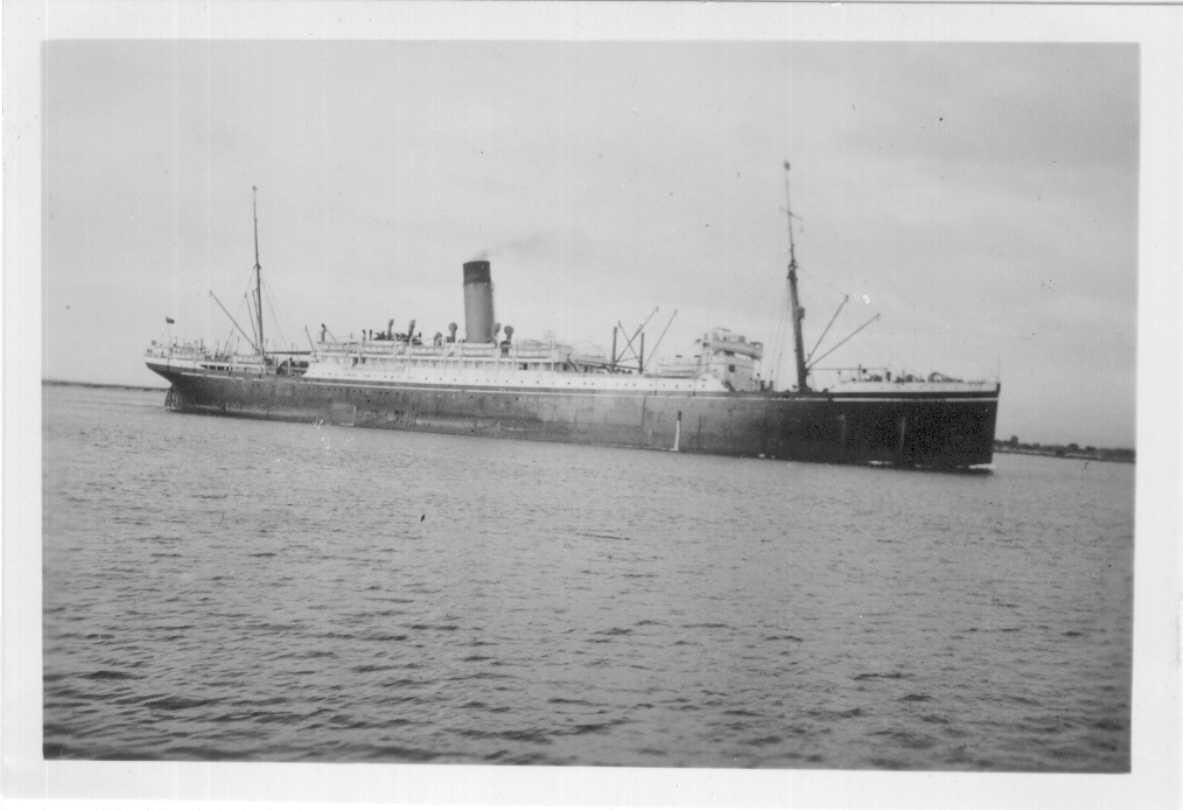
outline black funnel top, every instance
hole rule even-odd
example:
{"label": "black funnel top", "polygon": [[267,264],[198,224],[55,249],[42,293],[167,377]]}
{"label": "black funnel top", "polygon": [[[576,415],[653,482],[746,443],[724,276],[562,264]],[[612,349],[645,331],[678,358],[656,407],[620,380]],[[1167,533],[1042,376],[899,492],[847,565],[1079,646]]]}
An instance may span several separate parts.
{"label": "black funnel top", "polygon": [[464,263],[463,268],[464,284],[491,283],[490,261],[477,260]]}

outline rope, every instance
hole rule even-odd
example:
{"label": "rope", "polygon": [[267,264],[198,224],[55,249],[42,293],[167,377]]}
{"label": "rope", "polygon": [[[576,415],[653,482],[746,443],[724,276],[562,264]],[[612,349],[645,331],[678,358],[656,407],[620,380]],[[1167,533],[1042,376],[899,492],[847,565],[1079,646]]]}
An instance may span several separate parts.
{"label": "rope", "polygon": [[770,375],[774,384],[781,383],[781,368],[786,340],[790,306],[787,288],[782,283],[779,300],[774,341],[774,348],[773,361]]}
{"label": "rope", "polygon": [[277,315],[274,303],[274,298],[269,284],[265,283],[262,285],[267,305],[272,317],[273,329],[280,335],[280,346],[291,345],[281,327],[279,319]]}

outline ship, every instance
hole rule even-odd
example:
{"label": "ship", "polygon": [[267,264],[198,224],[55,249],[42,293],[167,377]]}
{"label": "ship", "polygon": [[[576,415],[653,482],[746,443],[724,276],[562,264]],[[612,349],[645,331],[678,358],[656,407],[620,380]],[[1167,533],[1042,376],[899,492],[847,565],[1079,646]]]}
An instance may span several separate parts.
{"label": "ship", "polygon": [[963,380],[936,373],[920,376],[876,368],[830,369],[832,379],[820,385],[819,360],[805,353],[792,211],[788,206],[788,162],[784,163],[789,252],[786,277],[796,379],[782,387],[763,375],[764,345],[723,326],[703,331],[691,354],[663,362],[646,362],[643,328],[613,327],[611,352],[582,351],[556,340],[516,339],[513,328],[495,322],[491,261],[478,259],[460,263],[464,317],[463,338],[455,321],[426,341],[412,320],[405,332],[396,332],[393,319],[383,328],[340,340],[322,323],[316,340],[306,328],[308,350],[273,351],[265,344],[256,190],[252,189],[255,259],[249,333],[221,306],[250,348],[249,352],[172,339],[153,341],[146,350],[145,365],[169,383],[165,407],[177,412],[474,436],[798,461],[959,470],[992,464],[1000,381]]}

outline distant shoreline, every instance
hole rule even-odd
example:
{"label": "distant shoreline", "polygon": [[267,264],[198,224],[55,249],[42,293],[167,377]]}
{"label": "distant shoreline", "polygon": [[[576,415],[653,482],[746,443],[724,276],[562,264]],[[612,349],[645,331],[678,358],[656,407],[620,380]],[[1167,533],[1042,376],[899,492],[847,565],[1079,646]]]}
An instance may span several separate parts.
{"label": "distant shoreline", "polygon": [[1008,446],[995,446],[994,452],[998,454],[1008,454],[1031,455],[1078,460],[1110,462],[1136,464],[1136,458],[1132,455],[1119,454],[1109,450],[1101,450],[1092,452],[1084,451],[1067,451],[1062,448],[1015,448]]}
{"label": "distant shoreline", "polygon": [[64,386],[107,389],[129,390],[134,391],[159,391],[161,392],[169,390],[167,386],[140,386],[126,384],[87,382],[51,379],[41,379],[42,386]]}

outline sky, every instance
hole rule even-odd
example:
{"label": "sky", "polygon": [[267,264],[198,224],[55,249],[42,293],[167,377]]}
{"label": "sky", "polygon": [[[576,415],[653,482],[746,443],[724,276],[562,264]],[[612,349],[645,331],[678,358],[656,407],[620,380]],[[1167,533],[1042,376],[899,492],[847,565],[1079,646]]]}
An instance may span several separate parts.
{"label": "sky", "polygon": [[1136,45],[704,42],[49,41],[44,57],[44,378],[145,385],[162,383],[143,366],[142,350],[175,320],[171,336],[224,342],[234,329],[207,293],[212,290],[246,326],[244,294],[252,282],[251,186],[256,185],[269,343],[307,347],[303,331],[326,323],[338,337],[415,318],[426,337],[463,318],[461,264],[480,255],[491,259],[498,319],[517,335],[607,346],[616,322],[633,329],[656,307],[646,335],[651,348],[676,310],[659,354],[682,352],[707,329],[723,325],[764,343],[781,368],[768,376],[790,383],[791,346],[774,347],[785,308],[786,221],[783,161],[789,160],[806,343],[811,348],[845,294],[851,296],[821,351],[877,313],[883,317],[821,363],[1002,380],[997,436],[1033,441],[1133,447],[1136,379],[1139,81]]}

